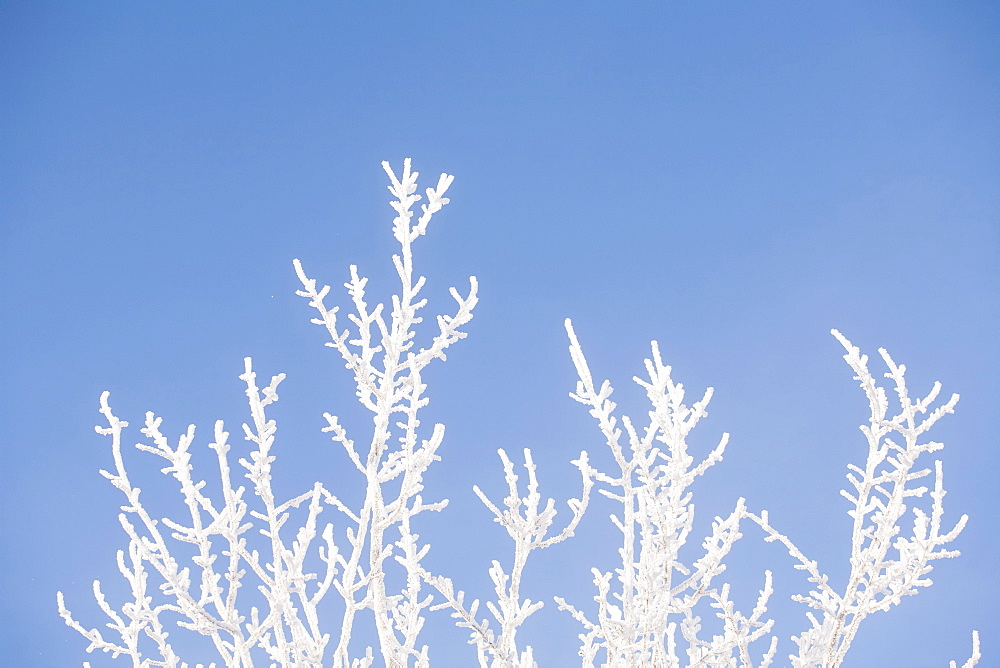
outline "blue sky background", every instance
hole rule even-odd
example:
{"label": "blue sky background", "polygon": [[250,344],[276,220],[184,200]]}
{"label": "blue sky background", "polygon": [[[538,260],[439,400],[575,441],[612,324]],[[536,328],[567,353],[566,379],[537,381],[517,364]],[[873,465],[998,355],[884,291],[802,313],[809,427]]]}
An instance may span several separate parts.
{"label": "blue sky background", "polygon": [[[278,406],[277,486],[293,494],[317,477],[349,496],[359,490],[343,455],[320,432],[323,410],[339,414],[360,438],[366,418],[353,403],[351,383],[299,296],[290,260],[300,257],[310,275],[338,287],[354,262],[383,301],[392,287],[390,211],[379,161],[412,157],[427,186],[443,171],[457,175],[451,200],[415,251],[434,314],[452,309],[446,288],[479,277],[482,300],[468,338],[426,376],[432,401],[423,424],[447,423],[441,461],[427,475],[427,495],[452,499],[449,510],[420,524],[433,547],[427,563],[479,597],[491,593],[486,571],[492,557],[510,562],[505,535],[470,491],[474,482],[500,498],[504,486],[495,448],[533,448],[544,492],[561,500],[579,493],[571,460],[583,447],[603,466],[610,458],[587,411],[567,397],[575,382],[561,321],[572,316],[596,376],[611,378],[623,408],[640,419],[648,408],[631,382],[654,337],[692,396],[713,385],[717,396],[692,441],[702,454],[726,431],[733,434],[726,458],[694,487],[698,517],[689,562],[713,515],[727,513],[740,495],[790,535],[842,585],[851,529],[840,490],[848,462],[863,463],[866,403],[828,330],[835,326],[873,357],[882,345],[908,367],[915,392],[938,380],[963,400],[931,433],[945,443],[946,521],[970,514],[957,561],[937,562],[933,587],[864,623],[848,665],[939,666],[968,657],[971,629],[980,629],[989,666],[998,650],[997,412],[1000,314],[1000,12],[994,3],[591,3],[312,3],[0,3],[0,285],[3,291],[2,517],[0,655],[16,666],[118,665],[105,655],[84,655],[85,643],[55,613],[55,590],[63,590],[75,615],[90,626],[105,623],[88,590],[96,577],[120,604],[114,553],[127,544],[116,519],[120,498],[97,470],[111,466],[109,442],[93,432],[100,393],[106,388],[134,443],[146,409],[158,412],[172,436],[197,423],[196,470],[211,480],[214,455],[206,448],[214,419],[224,418],[235,442],[247,413],[238,374],[250,354],[261,376],[287,372]],[[589,567],[614,568],[612,506],[595,504],[573,540],[532,557],[525,594],[547,602],[521,634],[544,665],[575,665],[579,627],[551,602],[556,593],[586,608],[593,594]],[[748,526],[729,563],[736,596],[748,608],[767,567],[775,571],[780,666],[806,624],[803,607],[786,600],[809,585],[779,548]],[[425,630],[436,665],[469,665],[475,654],[443,612]],[[156,509],[181,511],[172,487],[143,452],[130,451],[130,469]],[[200,662],[195,641],[185,660]]]}

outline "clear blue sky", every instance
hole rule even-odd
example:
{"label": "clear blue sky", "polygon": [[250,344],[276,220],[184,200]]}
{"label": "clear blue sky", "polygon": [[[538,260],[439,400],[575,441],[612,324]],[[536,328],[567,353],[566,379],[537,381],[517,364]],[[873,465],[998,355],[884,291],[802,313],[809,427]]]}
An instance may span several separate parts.
{"label": "clear blue sky", "polygon": [[[724,430],[733,434],[726,458],[695,487],[699,535],[742,494],[837,578],[845,576],[850,524],[840,490],[848,462],[863,463],[866,403],[828,330],[835,326],[871,355],[881,345],[909,367],[917,390],[939,379],[963,400],[931,434],[944,442],[948,519],[970,514],[957,561],[938,562],[934,586],[865,624],[848,659],[851,666],[939,666],[968,657],[971,628],[981,629],[990,666],[1000,657],[997,503],[1000,294],[1000,12],[994,3],[379,2],[362,3],[4,2],[0,6],[0,283],[2,287],[2,606],[0,662],[13,666],[111,665],[58,619],[54,598],[61,588],[79,619],[104,625],[88,589],[100,577],[112,596],[121,591],[113,553],[127,544],[115,518],[121,500],[97,469],[111,466],[108,442],[94,433],[100,392],[107,389],[134,442],[145,410],[156,410],[173,436],[195,422],[203,477],[211,477],[214,455],[205,448],[215,418],[224,418],[235,437],[246,414],[239,379],[244,355],[252,355],[260,374],[288,373],[278,407],[280,483],[292,491],[315,478],[356,490],[342,456],[319,431],[325,410],[362,425],[348,379],[298,296],[291,259],[300,257],[311,275],[339,287],[355,262],[384,300],[392,283],[390,215],[380,161],[412,157],[428,186],[442,170],[456,175],[451,200],[415,251],[435,313],[452,308],[445,289],[478,275],[482,301],[469,335],[427,378],[432,401],[425,420],[448,424],[442,459],[428,476],[428,496],[452,498],[450,510],[419,528],[433,546],[428,562],[477,596],[487,595],[489,559],[508,559],[506,537],[471,493],[473,482],[500,496],[503,481],[495,449],[533,447],[544,492],[561,500],[577,492],[570,460],[584,447],[600,465],[610,459],[586,410],[567,397],[575,381],[561,322],[572,316],[596,375],[612,379],[624,409],[641,419],[647,408],[631,383],[654,337],[692,395],[715,386],[716,397],[694,440],[703,453]],[[593,595],[589,566],[614,567],[608,506],[596,506],[571,542],[549,549],[528,566],[527,595],[547,602],[522,634],[545,666],[575,665],[578,627],[550,601],[558,593],[586,607]],[[802,607],[785,600],[809,585],[778,548],[749,526],[730,567],[739,601],[755,596],[764,567],[775,570],[773,609],[784,658],[806,623]],[[475,654],[441,612],[425,632],[437,665],[469,665]],[[131,451],[132,472],[162,513],[179,510],[170,486],[143,453]]]}

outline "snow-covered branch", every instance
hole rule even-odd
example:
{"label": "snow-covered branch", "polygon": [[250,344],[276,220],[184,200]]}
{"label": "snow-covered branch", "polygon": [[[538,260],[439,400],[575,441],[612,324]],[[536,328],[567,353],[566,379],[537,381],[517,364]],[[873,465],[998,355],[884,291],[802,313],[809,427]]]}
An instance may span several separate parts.
{"label": "snow-covered branch", "polygon": [[[640,434],[628,416],[622,416],[620,429],[610,383],[606,380],[597,387],[570,320],[565,323],[570,342],[569,352],[580,379],[572,398],[589,407],[619,469],[613,474],[596,472],[596,479],[606,485],[598,491],[623,506],[621,514],[610,517],[622,536],[621,568],[616,570],[617,592],[611,587],[612,573],[593,569],[598,609],[594,619],[562,598],[555,600],[585,626],[580,653],[585,666],[592,665],[602,649],[610,666],[681,666],[676,635],[678,620],[690,665],[728,666],[736,654],[746,666],[753,666],[747,646],[769,632],[774,622],[762,619],[771,590],[771,573],[766,574],[764,587],[750,618],[735,611],[728,597],[729,585],[715,586],[712,580],[726,569],[722,562],[740,536],[739,525],[746,511],[743,498],[727,518],[715,518],[711,535],[703,542],[704,554],[689,567],[681,561],[680,551],[687,541],[695,517],[689,486],[711,466],[721,460],[729,434],[699,463],[688,453],[687,436],[706,413],[713,389],[690,407],[684,404],[684,386],[672,381],[670,367],[664,365],[656,342],[652,342],[652,357],[644,362],[648,378],[633,378],[645,390],[653,409],[648,412],[649,422]],[[708,641],[700,639],[701,619],[693,612],[702,599],[712,602],[724,624],[724,633]],[[775,639],[759,665],[767,667],[775,650]],[[625,435],[628,449],[621,442]]]}
{"label": "snow-covered branch", "polygon": [[[869,447],[865,465],[850,465],[845,496],[852,521],[850,575],[844,587],[834,585],[819,565],[772,525],[768,511],[751,512],[740,497],[729,514],[716,518],[693,556],[686,553],[694,523],[693,484],[723,458],[729,434],[696,459],[687,440],[708,411],[712,388],[690,406],[653,341],[643,377],[634,377],[650,404],[642,424],[617,412],[610,381],[596,382],[570,320],[565,325],[578,381],[571,397],[588,408],[607,448],[607,466],[594,467],[586,450],[573,462],[581,475],[581,493],[567,501],[570,515],[557,522],[556,501],[543,499],[531,450],[523,450],[525,480],[502,448],[499,452],[508,494],[494,502],[476,485],[472,489],[514,542],[510,561],[494,560],[488,571],[495,596],[485,602],[486,614],[445,574],[432,574],[423,564],[430,548],[417,533],[422,512],[445,510],[448,500],[425,501],[424,476],[438,457],[445,435],[444,425],[423,426],[420,415],[429,402],[424,371],[463,337],[478,301],[475,277],[466,293],[450,288],[455,304],[423,342],[416,335],[428,300],[421,295],[427,281],[414,268],[413,245],[444,206],[453,177],[442,173],[435,186],[417,195],[417,175],[407,158],[399,175],[385,162],[394,213],[392,230],[400,251],[391,260],[400,288],[387,302],[370,304],[367,279],[352,265],[344,285],[351,308],[344,319],[338,306],[326,306],[331,288],[309,277],[299,260],[292,261],[314,317],[353,379],[356,397],[371,427],[347,429],[336,414],[323,412],[322,429],[347,457],[340,470],[316,472],[320,479],[289,494],[273,487],[274,466],[283,447],[270,411],[285,375],[279,373],[261,388],[249,357],[241,374],[251,419],[242,425],[245,445],[232,445],[222,420],[215,422],[212,449],[217,467],[211,487],[194,474],[195,426],[172,438],[158,416],[147,412],[137,449],[164,460],[162,472],[176,487],[183,505],[179,516],[158,517],[129,474],[122,445],[128,423],[113,414],[107,391],[100,397],[101,434],[110,437],[113,466],[101,472],[124,497],[119,520],[129,542],[116,561],[132,598],[116,606],[96,581],[92,590],[110,633],[80,624],[57,593],[59,615],[88,641],[87,652],[98,650],[141,667],[186,668],[172,634],[177,627],[206,637],[226,668],[255,666],[360,668],[429,666],[431,654],[421,638],[428,611],[447,609],[469,635],[481,667],[535,668],[533,647],[519,645],[518,633],[543,604],[522,591],[531,552],[568,541],[581,525],[595,489],[615,505],[610,533],[619,538],[617,566],[592,569],[594,609],[556,597],[557,606],[580,623],[582,666],[770,666],[777,649],[774,622],[766,617],[773,575],[766,571],[749,615],[736,609],[732,589],[721,577],[747,517],[765,530],[766,541],[782,543],[813,587],[794,599],[808,605],[809,627],[796,638],[795,667],[840,667],[863,619],[929,586],[933,561],[959,555],[948,547],[964,529],[967,517],[945,526],[943,464],[917,465],[921,456],[943,449],[924,434],[956,406],[958,395],[939,403],[940,383],[920,399],[911,398],[903,367],[880,349],[899,411],[890,411],[889,393],[870,373],[867,357],[834,329],[868,402],[871,417],[861,428]],[[364,491],[361,499],[339,495],[343,475],[356,475]],[[978,632],[973,632],[972,654],[962,668],[973,668],[981,658]],[[358,647],[364,624],[374,627],[376,643]],[[339,519],[336,525],[319,521],[327,508]],[[702,628],[704,615],[714,616],[712,632]]]}
{"label": "snow-covered branch", "polygon": [[513,564],[509,573],[495,559],[489,572],[498,599],[485,604],[500,628],[499,636],[489,629],[489,619],[479,621],[475,616],[480,602],[476,599],[467,609],[464,604],[464,591],[455,592],[453,582],[446,577],[426,575],[426,579],[445,597],[446,602],[435,608],[451,608],[459,626],[471,629],[470,644],[476,644],[481,666],[531,668],[535,665],[531,645],[520,651],[516,642],[516,632],[528,617],[543,607],[543,602],[521,598],[520,588],[528,557],[533,550],[547,548],[572,536],[588,505],[595,471],[589,466],[587,452],[581,452],[579,459],[572,462],[580,471],[582,479],[581,499],[571,498],[567,503],[573,516],[560,532],[552,536],[547,536],[557,513],[554,500],[550,498],[542,509],[535,466],[530,449],[524,449],[524,466],[528,473],[527,495],[521,497],[518,487],[518,477],[506,452],[501,448],[498,452],[502,461],[509,493],[504,500],[505,510],[501,510],[475,485],[473,491],[494,515],[495,521],[504,527],[514,542]]}
{"label": "snow-covered branch", "polygon": [[[330,289],[307,277],[298,259],[293,264],[304,288],[298,291],[320,315],[312,321],[324,326],[355,380],[359,402],[372,413],[373,426],[366,450],[359,450],[335,416],[325,413],[326,428],[367,482],[363,505],[352,509],[320,482],[292,498],[280,500],[271,487],[277,424],[265,415],[285,375],[275,376],[265,388],[258,387],[249,357],[243,375],[252,420],[242,428],[252,448],[239,459],[256,501],[245,500],[246,487],[234,487],[229,456],[231,448],[222,421],[216,422],[214,449],[217,455],[222,498],[216,501],[205,493],[205,482],[193,480],[190,448],[196,435],[193,425],[173,444],[161,430],[162,420],[149,412],[142,432],[149,441],[136,447],[168,461],[162,470],[177,481],[189,517],[182,521],[152,518],[127,472],[120,442],[127,423],[113,415],[105,392],[100,406],[109,426],[97,430],[112,437],[113,473],[101,471],[127,498],[120,521],[129,538],[128,559],[119,551],[119,569],[130,585],[135,600],[115,611],[95,582],[95,597],[121,641],[105,640],[97,630],[85,628],[72,617],[59,593],[58,606],[67,623],[90,640],[89,648],[130,657],[135,665],[178,666],[179,660],[169,641],[163,617],[173,615],[178,625],[211,638],[225,666],[252,666],[255,649],[276,666],[322,666],[332,635],[320,624],[319,605],[332,588],[345,602],[331,661],[338,667],[371,665],[374,658],[369,648],[364,657],[351,658],[347,652],[358,612],[372,611],[382,656],[386,666],[427,665],[427,649],[416,644],[431,597],[421,592],[423,569],[419,563],[430,547],[420,543],[411,522],[421,511],[444,509],[447,501],[424,503],[422,479],[444,438],[444,426],[437,425],[422,438],[418,413],[428,402],[420,373],[462,337],[477,301],[475,277],[466,296],[450,290],[457,304],[454,314],[437,316],[439,331],[424,348],[414,349],[415,326],[422,322],[418,313],[428,302],[419,296],[426,279],[414,275],[411,244],[426,231],[432,216],[450,201],[444,196],[454,177],[442,174],[435,188],[427,188],[421,217],[412,222],[417,176],[408,158],[399,177],[383,162],[391,183],[394,234],[402,251],[392,259],[401,286],[388,313],[381,303],[370,309],[366,301],[366,280],[352,265],[346,289],[356,312],[348,316],[356,331],[338,329],[338,307],[326,308],[324,301]],[[350,525],[339,539],[331,523],[320,529],[317,518],[327,504],[344,514]],[[266,606],[241,612],[239,593],[251,576]],[[385,572],[392,563],[400,566],[405,584],[399,593],[392,592]],[[304,502],[305,515],[289,541],[289,519]],[[264,538],[265,550],[252,549],[246,533],[253,527]],[[147,582],[155,573],[164,602],[156,604]],[[194,545],[196,554],[185,561],[172,541]],[[318,558],[319,574],[305,565]]]}
{"label": "snow-covered branch", "polygon": [[[840,493],[851,504],[847,514],[852,520],[850,575],[842,591],[833,587],[814,559],[810,561],[794,543],[770,524],[768,513],[747,514],[767,532],[766,540],[781,542],[816,587],[806,595],[792,597],[820,613],[806,613],[811,626],[795,639],[799,652],[789,658],[797,668],[833,668],[842,664],[862,621],[870,614],[888,609],[933,583],[927,576],[934,560],[958,556],[960,552],[943,548],[961,533],[968,519],[964,514],[950,530],[943,529],[943,471],[941,461],[934,461],[934,490],[913,483],[931,474],[930,468],[915,469],[919,456],[940,450],[943,444],[921,438],[942,416],[952,412],[960,397],[954,393],[949,400],[930,411],[942,385],[936,381],[926,396],[914,402],[905,381],[905,366],[896,364],[885,349],[879,350],[898,399],[899,412],[890,416],[888,394],[868,369],[868,357],[836,330],[831,331],[846,350],[845,358],[865,394],[870,410],[869,423],[860,426],[868,445],[868,456],[864,467],[848,464],[850,488]],[[909,535],[903,534],[902,519],[912,506],[913,518]],[[913,504],[926,495],[931,499],[929,512]],[[972,659],[965,665],[974,666],[978,660],[978,634]]]}

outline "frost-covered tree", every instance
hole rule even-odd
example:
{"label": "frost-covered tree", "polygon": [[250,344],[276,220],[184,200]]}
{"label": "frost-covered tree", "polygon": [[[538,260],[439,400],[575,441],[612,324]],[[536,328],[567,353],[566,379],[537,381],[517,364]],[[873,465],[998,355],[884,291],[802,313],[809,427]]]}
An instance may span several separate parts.
{"label": "frost-covered tree", "polygon": [[[566,321],[570,354],[579,376],[573,398],[588,407],[609,450],[614,471],[597,470],[585,450],[573,463],[582,475],[580,497],[567,500],[571,517],[556,529],[556,505],[552,498],[543,503],[530,449],[523,453],[527,482],[523,490],[513,462],[504,450],[498,451],[510,494],[498,503],[473,488],[513,541],[513,556],[495,560],[488,572],[497,598],[469,603],[447,574],[429,572],[422,562],[430,546],[421,542],[417,527],[421,512],[445,510],[448,500],[424,501],[424,475],[435,460],[446,431],[441,424],[422,429],[420,411],[428,402],[421,373],[464,335],[478,298],[475,277],[464,295],[452,287],[453,315],[437,315],[437,334],[420,344],[414,330],[427,303],[420,295],[426,279],[414,273],[412,246],[448,199],[445,195],[454,177],[442,173],[414,221],[418,177],[406,159],[400,176],[385,163],[394,211],[393,234],[401,246],[393,264],[401,286],[388,308],[366,302],[366,281],[353,265],[346,286],[354,311],[338,320],[339,308],[325,305],[330,289],[310,278],[296,259],[294,268],[323,329],[357,384],[355,397],[371,416],[371,430],[350,435],[336,416],[324,413],[326,430],[345,452],[364,485],[363,501],[352,506],[338,497],[330,480],[321,480],[291,498],[278,498],[272,486],[276,424],[265,412],[278,399],[279,373],[262,389],[249,357],[240,378],[245,383],[251,419],[242,426],[250,448],[232,459],[233,446],[221,420],[208,447],[216,453],[219,495],[206,492],[206,481],[193,475],[194,425],[173,442],[161,430],[161,418],[147,412],[137,448],[166,460],[162,471],[176,481],[185,507],[184,519],[154,518],[126,468],[122,439],[129,424],[115,415],[106,392],[99,399],[106,425],[96,431],[111,438],[112,471],[100,471],[126,498],[119,518],[129,547],[118,552],[118,566],[134,597],[114,606],[94,582],[97,603],[109,619],[110,639],[71,615],[60,592],[56,601],[65,622],[89,640],[88,652],[99,649],[136,666],[187,666],[170,640],[177,627],[206,636],[214,646],[219,660],[211,666],[429,666],[429,647],[419,641],[427,613],[449,609],[457,624],[469,631],[481,667],[536,666],[531,647],[518,644],[517,631],[544,604],[524,596],[521,584],[531,553],[569,539],[586,513],[593,490],[622,505],[612,519],[622,561],[611,570],[593,569],[596,607],[555,597],[559,608],[579,620],[583,666],[770,666],[776,652],[774,621],[766,618],[773,575],[762,574],[762,589],[749,615],[735,609],[728,584],[719,580],[745,520],[764,529],[766,540],[781,542],[808,575],[814,590],[795,598],[814,610],[806,614],[810,626],[794,639],[799,651],[789,659],[797,667],[840,666],[861,623],[932,583],[927,576],[935,559],[958,556],[947,548],[967,523],[965,515],[949,529],[943,523],[943,470],[939,460],[933,466],[933,489],[915,484],[932,470],[916,467],[919,456],[944,446],[924,439],[924,432],[953,410],[959,396],[935,405],[941,384],[935,383],[927,397],[912,399],[905,381],[905,368],[880,349],[899,409],[893,416],[887,394],[871,373],[866,356],[834,329],[872,410],[868,424],[861,426],[870,447],[864,466],[850,465],[850,489],[844,491],[854,521],[848,585],[840,589],[792,541],[771,524],[767,511],[751,512],[742,497],[728,516],[716,518],[693,561],[682,554],[694,524],[691,483],[722,459],[729,434],[700,460],[690,453],[686,438],[705,415],[712,389],[690,406],[654,341],[645,378],[635,378],[652,405],[643,424],[617,414],[608,380],[596,384],[570,320]],[[352,656],[351,640],[363,616],[374,621],[376,645]],[[714,631],[704,631],[701,615],[714,610]],[[963,666],[974,667],[981,656],[975,631],[972,657]],[[343,517],[335,523],[320,523],[326,508]],[[329,595],[339,606],[320,605]]]}

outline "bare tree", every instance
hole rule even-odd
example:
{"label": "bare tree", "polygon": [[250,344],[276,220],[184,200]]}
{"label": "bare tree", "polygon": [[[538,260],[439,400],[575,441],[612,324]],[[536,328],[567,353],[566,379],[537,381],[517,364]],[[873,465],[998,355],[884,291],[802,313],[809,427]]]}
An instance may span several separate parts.
{"label": "bare tree", "polygon": [[[911,400],[902,367],[881,349],[900,410],[890,418],[888,395],[868,370],[868,359],[835,330],[872,409],[869,424],[862,426],[870,449],[865,467],[850,466],[852,534],[851,573],[845,589],[835,589],[817,565],[771,525],[767,511],[751,512],[741,497],[728,517],[717,517],[698,557],[685,563],[681,554],[694,524],[691,483],[723,458],[728,433],[698,462],[689,451],[687,436],[706,414],[713,389],[689,407],[654,341],[644,378],[634,378],[649,398],[648,421],[640,428],[627,416],[617,417],[609,381],[596,384],[570,320],[566,320],[570,354],[580,379],[571,397],[588,407],[615,462],[613,474],[594,469],[586,450],[572,463],[581,471],[581,495],[567,501],[572,517],[557,531],[555,500],[543,503],[531,450],[524,450],[525,491],[505,450],[499,450],[509,495],[496,504],[477,487],[473,489],[514,543],[509,567],[496,560],[488,571],[497,598],[485,603],[492,621],[446,575],[430,573],[421,563],[430,546],[421,542],[413,521],[424,511],[443,511],[448,500],[424,502],[423,480],[444,438],[444,425],[422,430],[418,412],[428,403],[422,371],[462,337],[478,300],[476,278],[464,296],[453,288],[454,314],[436,316],[438,332],[419,348],[414,327],[422,321],[424,277],[414,273],[412,247],[444,204],[453,177],[442,173],[414,222],[418,174],[407,159],[399,176],[385,163],[400,253],[392,257],[401,288],[388,305],[368,306],[365,279],[353,265],[345,287],[354,307],[347,326],[325,302],[330,289],[309,278],[298,260],[293,261],[305,297],[354,380],[358,402],[371,414],[371,428],[358,443],[334,415],[324,414],[328,431],[364,481],[364,500],[353,508],[320,480],[291,498],[278,498],[272,486],[276,425],[265,412],[277,399],[282,373],[261,388],[249,357],[242,375],[252,419],[242,429],[250,446],[233,473],[228,432],[218,420],[210,448],[216,453],[220,494],[213,497],[193,474],[194,425],[173,442],[161,430],[162,419],[148,412],[138,448],[167,461],[162,471],[177,483],[187,512],[183,519],[153,518],[126,468],[121,442],[128,423],[114,415],[105,391],[99,407],[107,423],[96,431],[110,437],[114,470],[100,472],[126,497],[119,520],[130,541],[117,562],[134,598],[117,607],[109,603],[96,580],[93,591],[114,639],[76,621],[58,592],[59,613],[95,649],[131,660],[133,666],[185,666],[169,638],[175,626],[209,637],[223,666],[245,668],[255,665],[352,668],[374,665],[377,651],[385,667],[429,666],[429,649],[418,643],[427,610],[449,609],[476,648],[479,666],[528,668],[536,665],[531,647],[518,645],[517,630],[544,604],[522,595],[523,576],[531,553],[569,539],[583,518],[594,489],[623,506],[611,519],[621,537],[621,564],[612,571],[593,568],[596,611],[556,598],[557,605],[583,624],[580,652],[583,666],[769,666],[778,647],[772,620],[765,618],[773,576],[765,571],[759,596],[749,616],[734,609],[727,583],[716,582],[747,518],[764,529],[767,541],[781,541],[816,588],[797,599],[821,614],[807,613],[810,627],[797,637],[793,666],[830,668],[841,665],[863,619],[930,585],[931,561],[959,554],[945,548],[965,527],[965,515],[950,529],[943,529],[943,475],[940,460],[934,463],[934,490],[912,484],[932,472],[915,468],[918,457],[944,447],[922,435],[957,404],[958,396],[934,407],[940,383],[924,399]],[[373,618],[378,644],[353,657],[351,643],[364,610]],[[329,506],[346,519],[344,532],[318,521],[321,513]],[[698,610],[714,610],[720,631],[706,637]],[[331,621],[323,600],[333,591],[340,617]],[[975,667],[980,657],[978,635],[973,632],[973,654],[963,668]],[[909,534],[902,535],[901,522],[911,506],[914,514]],[[758,653],[750,644],[767,637],[767,648]],[[929,509],[914,504],[929,497]]]}

